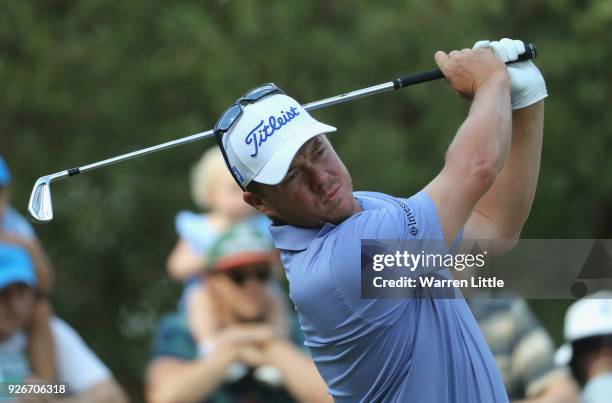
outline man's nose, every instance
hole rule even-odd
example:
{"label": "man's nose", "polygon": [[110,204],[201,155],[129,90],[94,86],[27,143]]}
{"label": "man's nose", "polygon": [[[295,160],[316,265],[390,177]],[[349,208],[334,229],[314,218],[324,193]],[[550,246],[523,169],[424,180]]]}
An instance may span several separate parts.
{"label": "man's nose", "polygon": [[312,190],[319,191],[325,189],[328,179],[328,175],[323,170],[312,167],[309,170],[309,177]]}

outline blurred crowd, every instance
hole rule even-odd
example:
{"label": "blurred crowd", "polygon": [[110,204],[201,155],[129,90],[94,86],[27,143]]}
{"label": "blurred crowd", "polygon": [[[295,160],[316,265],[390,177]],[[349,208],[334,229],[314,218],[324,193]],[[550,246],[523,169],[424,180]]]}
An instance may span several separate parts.
{"label": "blurred crowd", "polygon": [[[0,380],[2,387],[0,399],[8,400],[18,395],[9,393],[8,385],[29,382],[40,382],[44,384],[66,384],[71,393],[65,400],[71,402],[86,402],[90,403],[115,402],[120,403],[128,401],[126,395],[106,365],[102,362],[73,328],[53,313],[52,301],[53,283],[53,269],[45,251],[28,221],[10,205],[10,186],[12,178],[4,159],[0,156]],[[20,403],[33,401],[52,402],[56,399],[50,395],[34,397],[20,396],[13,400]]]}
{"label": "blurred crowd", "polygon": [[[153,403],[176,402],[324,402],[332,400],[305,347],[297,316],[283,285],[284,274],[267,228],[271,222],[243,202],[241,191],[225,167],[223,158],[218,148],[212,148],[195,164],[191,174],[192,201],[202,210],[197,212],[182,211],[177,214],[175,223],[178,239],[167,260],[168,276],[184,285],[175,311],[163,316],[156,325],[151,345],[151,353],[144,376],[145,399]],[[68,383],[70,393],[63,397],[43,398],[34,401],[105,402],[125,402],[128,398],[110,371],[72,327],[54,314],[52,302],[54,268],[30,224],[10,204],[11,173],[0,156],[0,382],[20,383],[27,382]],[[552,339],[525,302],[520,299],[473,298],[468,303],[493,353],[511,402],[568,402],[600,403],[612,401],[612,292],[601,292],[571,304],[564,320],[564,344],[556,350]],[[23,397],[14,401],[33,401]]]}

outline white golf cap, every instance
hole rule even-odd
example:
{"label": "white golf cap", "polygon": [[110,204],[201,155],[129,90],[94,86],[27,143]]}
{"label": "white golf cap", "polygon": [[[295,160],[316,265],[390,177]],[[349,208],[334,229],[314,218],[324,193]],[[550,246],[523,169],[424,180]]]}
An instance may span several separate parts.
{"label": "white golf cap", "polygon": [[232,171],[237,180],[245,187],[252,181],[273,185],[280,183],[285,176],[294,157],[305,142],[318,135],[336,131],[335,127],[316,121],[295,99],[283,94],[275,94],[264,97],[255,103],[243,105],[242,113],[238,119],[223,137],[223,143],[229,162]]}
{"label": "white golf cap", "polygon": [[566,365],[571,361],[573,353],[571,343],[577,340],[595,336],[612,335],[612,291],[600,291],[577,301],[569,307],[565,317],[564,330],[564,336],[566,343],[559,348],[555,355],[555,363],[559,365]]}

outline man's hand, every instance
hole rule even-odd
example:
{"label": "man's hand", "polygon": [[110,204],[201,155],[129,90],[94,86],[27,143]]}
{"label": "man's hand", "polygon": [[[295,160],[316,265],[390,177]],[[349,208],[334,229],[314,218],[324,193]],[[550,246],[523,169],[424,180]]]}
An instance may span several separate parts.
{"label": "man's hand", "polygon": [[464,98],[471,100],[481,88],[485,87],[490,82],[494,82],[500,79],[507,79],[506,69],[502,61],[491,52],[484,49],[464,49],[460,51],[455,50],[447,54],[442,51],[436,52],[434,56],[438,66],[446,78],[456,91]]}
{"label": "man's hand", "polygon": [[[510,83],[511,103],[513,109],[520,109],[525,108],[543,99],[548,96],[544,79],[541,73],[532,61],[528,60],[523,62],[513,63],[507,66],[508,73],[510,77]],[[526,51],[523,41],[504,38],[499,41],[492,41],[484,40],[476,42],[473,49],[478,49],[487,48],[491,50],[505,63],[517,60],[518,56]]]}

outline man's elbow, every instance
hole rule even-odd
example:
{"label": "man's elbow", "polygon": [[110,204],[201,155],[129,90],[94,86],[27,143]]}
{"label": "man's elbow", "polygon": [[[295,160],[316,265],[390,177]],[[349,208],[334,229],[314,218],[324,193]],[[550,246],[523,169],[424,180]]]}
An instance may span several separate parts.
{"label": "man's elbow", "polygon": [[499,238],[495,239],[491,248],[490,257],[494,257],[503,255],[511,251],[517,245],[519,240],[518,235],[517,237]]}
{"label": "man's elbow", "polygon": [[468,188],[473,190],[473,192],[478,198],[483,195],[494,183],[501,166],[501,159],[495,152],[481,152],[475,155],[467,156],[463,153],[459,152],[451,147],[447,152],[445,160],[445,170],[449,171]]}
{"label": "man's elbow", "polygon": [[480,186],[486,191],[492,186],[500,169],[500,164],[499,159],[494,155],[479,155],[471,160],[467,174],[468,178],[474,182],[476,186]]}

